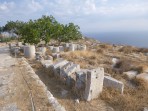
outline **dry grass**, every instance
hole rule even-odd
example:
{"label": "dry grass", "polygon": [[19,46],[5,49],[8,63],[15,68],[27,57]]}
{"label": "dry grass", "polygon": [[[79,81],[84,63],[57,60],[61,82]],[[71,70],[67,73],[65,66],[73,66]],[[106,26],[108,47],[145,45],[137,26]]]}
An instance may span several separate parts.
{"label": "dry grass", "polygon": [[148,84],[141,80],[137,80],[135,81],[137,86],[135,89],[130,89],[132,88],[125,87],[124,95],[119,94],[119,93],[112,89],[104,89],[103,93],[102,91],[101,99],[102,99],[108,103],[108,105],[112,106],[115,110],[116,111],[143,111],[144,106],[145,107],[148,107],[148,101],[147,103],[148,97]]}
{"label": "dry grass", "polygon": [[74,52],[70,52],[62,54],[62,58],[64,58],[75,63],[80,64],[81,68],[88,68],[89,66],[96,67],[97,67],[101,64],[110,64],[110,62],[108,62],[112,60],[107,60],[110,58],[107,59],[102,53],[98,53],[90,51],[76,51]]}
{"label": "dry grass", "polygon": [[119,52],[130,53],[137,52],[135,53],[139,52],[139,49],[135,47],[129,46],[126,46],[122,47],[120,50],[119,48]]}

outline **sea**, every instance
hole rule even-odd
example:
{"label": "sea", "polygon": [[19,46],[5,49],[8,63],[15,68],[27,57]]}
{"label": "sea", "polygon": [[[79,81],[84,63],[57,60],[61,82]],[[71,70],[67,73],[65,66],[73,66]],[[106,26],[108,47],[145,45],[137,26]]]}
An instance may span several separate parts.
{"label": "sea", "polygon": [[148,31],[146,32],[109,32],[93,33],[85,33],[84,35],[87,37],[96,39],[100,41],[101,42],[113,44],[123,45],[127,45],[134,46],[142,48],[148,48]]}

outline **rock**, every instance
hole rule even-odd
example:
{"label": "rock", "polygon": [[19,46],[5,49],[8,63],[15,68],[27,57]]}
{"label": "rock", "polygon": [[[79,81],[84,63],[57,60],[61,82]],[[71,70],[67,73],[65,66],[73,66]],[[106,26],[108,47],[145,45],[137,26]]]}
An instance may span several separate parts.
{"label": "rock", "polygon": [[104,81],[103,86],[106,87],[110,87],[120,91],[121,93],[122,94],[123,94],[124,86],[124,84],[122,82],[115,79],[109,76],[104,76]]}
{"label": "rock", "polygon": [[138,79],[141,79],[147,82],[148,82],[148,73],[141,73],[143,74],[139,74],[135,77]]}
{"label": "rock", "polygon": [[63,46],[59,46],[59,48],[60,52],[64,52],[64,47]]}
{"label": "rock", "polygon": [[51,60],[43,60],[42,59],[41,64],[46,68],[50,67],[53,63],[53,61]]}
{"label": "rock", "polygon": [[59,47],[53,47],[52,53],[56,53],[60,52],[60,51]]}
{"label": "rock", "polygon": [[137,71],[129,71],[127,72],[123,72],[123,74],[127,76],[128,79],[132,79],[135,78],[138,73]]}
{"label": "rock", "polygon": [[46,47],[39,47],[39,52],[41,52],[43,56],[44,55],[46,54],[46,49],[47,51]]}
{"label": "rock", "polygon": [[58,53],[52,53],[53,58],[56,59],[60,58],[60,54]]}
{"label": "rock", "polygon": [[75,51],[75,44],[69,44],[69,51]]}
{"label": "rock", "polygon": [[49,50],[52,51],[54,46],[48,46]]}
{"label": "rock", "polygon": [[85,51],[86,49],[86,45],[81,45],[80,48],[81,51]]}
{"label": "rock", "polygon": [[145,107],[143,111],[148,111],[148,107]]}
{"label": "rock", "polygon": [[103,86],[104,74],[104,68],[99,68],[91,70],[90,69],[87,73],[86,82],[85,84],[86,84],[84,95],[84,99],[88,101],[89,101],[98,97],[102,91],[103,90]]}
{"label": "rock", "polygon": [[112,58],[112,64],[113,62],[112,67],[115,67],[118,62],[119,64],[120,60],[117,58]]}
{"label": "rock", "polygon": [[80,104],[79,99],[75,99],[75,103],[79,104],[79,102]]}

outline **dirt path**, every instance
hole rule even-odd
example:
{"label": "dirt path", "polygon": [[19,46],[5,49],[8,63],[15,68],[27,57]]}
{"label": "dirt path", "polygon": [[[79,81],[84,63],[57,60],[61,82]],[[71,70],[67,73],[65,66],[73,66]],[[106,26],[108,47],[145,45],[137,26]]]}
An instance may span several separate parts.
{"label": "dirt path", "polygon": [[26,73],[26,69],[19,63],[17,59],[11,57],[9,53],[8,47],[4,46],[1,46],[0,49],[0,111],[33,111],[32,103],[31,101],[31,97],[32,97],[35,107],[35,111],[54,111],[54,110],[50,105],[46,96],[42,91],[40,87],[31,87],[32,92],[32,96],[30,96],[30,88],[29,90],[27,83],[26,85],[26,81],[30,83],[30,85],[35,86],[40,85],[31,80],[30,77],[25,75]]}

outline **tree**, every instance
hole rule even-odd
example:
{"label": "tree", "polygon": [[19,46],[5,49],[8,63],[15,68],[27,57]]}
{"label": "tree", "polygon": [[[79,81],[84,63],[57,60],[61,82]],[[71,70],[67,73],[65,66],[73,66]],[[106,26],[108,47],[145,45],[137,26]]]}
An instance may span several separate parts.
{"label": "tree", "polygon": [[3,31],[3,28],[4,27],[0,26],[0,35]]}
{"label": "tree", "polygon": [[54,39],[58,40],[59,44],[62,42],[68,42],[72,40],[77,40],[82,38],[82,35],[80,31],[78,30],[80,29],[78,25],[74,25],[73,23],[69,23],[68,25],[58,24],[56,28],[57,29],[55,35]]}
{"label": "tree", "polygon": [[41,40],[45,41],[46,45],[50,40],[52,38],[53,38],[55,31],[54,33],[55,29],[54,31],[55,27],[55,24],[56,26],[57,22],[53,16],[41,16],[43,17],[34,22],[38,25],[38,31],[40,32],[40,36]]}
{"label": "tree", "polygon": [[40,42],[40,34],[37,29],[38,29],[37,24],[35,24],[31,19],[30,21],[24,24],[24,25],[20,30],[20,35],[23,37],[21,39],[25,42],[23,43],[37,44]]}
{"label": "tree", "polygon": [[20,29],[21,28],[22,28],[24,24],[24,22],[20,21],[15,21],[17,22],[11,21],[7,22],[7,23],[4,27],[4,31],[6,31],[10,33],[14,33],[18,35],[19,35],[20,31],[19,33]]}

